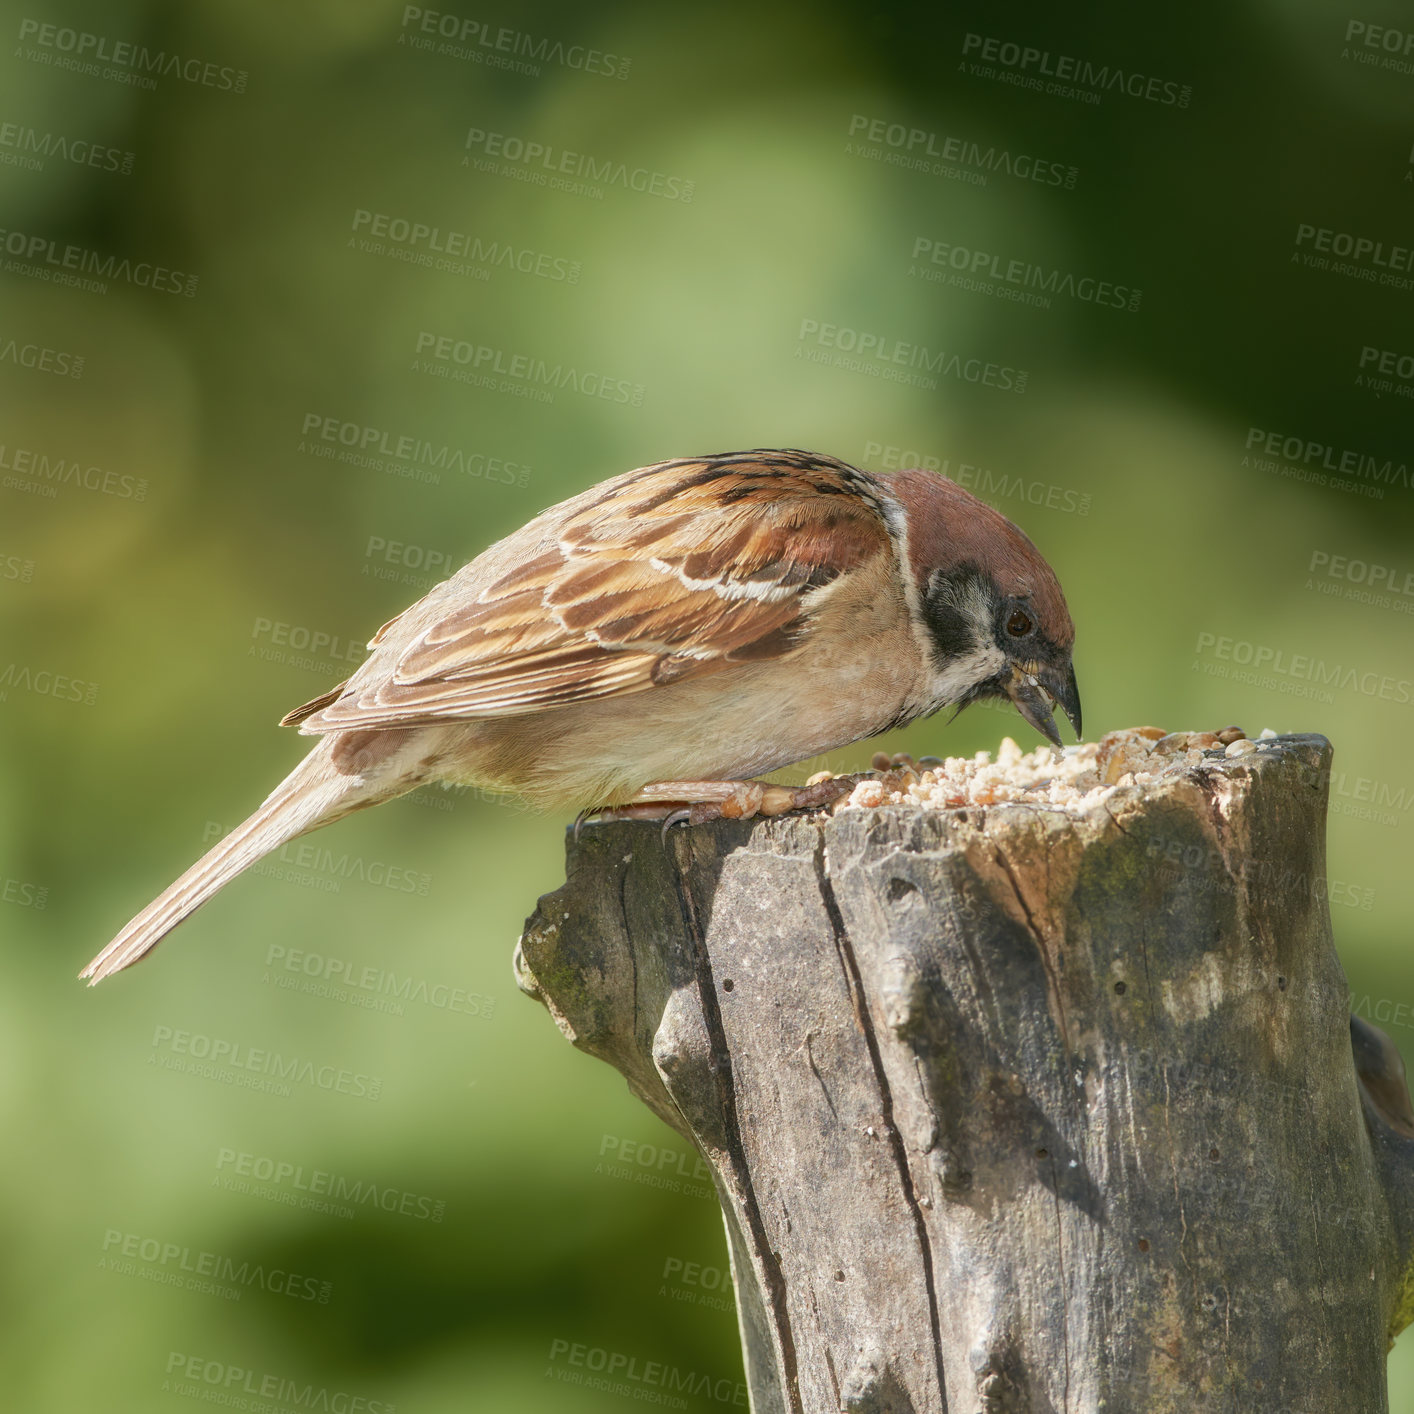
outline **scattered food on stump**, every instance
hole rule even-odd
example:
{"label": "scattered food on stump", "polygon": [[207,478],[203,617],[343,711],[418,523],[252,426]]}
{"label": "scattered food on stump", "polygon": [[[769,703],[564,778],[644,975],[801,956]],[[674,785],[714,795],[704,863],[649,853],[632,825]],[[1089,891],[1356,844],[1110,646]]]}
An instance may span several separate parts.
{"label": "scattered food on stump", "polygon": [[[984,750],[970,757],[924,758],[876,753],[872,763],[875,774],[863,778],[830,806],[836,814],[847,809],[909,804],[945,808],[1014,803],[1087,810],[1103,802],[1118,787],[1150,784],[1165,776],[1219,757],[1235,758],[1273,747],[1277,734],[1266,728],[1257,740],[1249,740],[1241,728],[1232,725],[1217,731],[1166,732],[1159,727],[1143,726],[1110,732],[1097,741],[1061,748],[1042,746],[1026,754],[1010,736],[1002,739],[995,760]],[[819,772],[807,782],[814,786],[835,779],[829,772]]]}

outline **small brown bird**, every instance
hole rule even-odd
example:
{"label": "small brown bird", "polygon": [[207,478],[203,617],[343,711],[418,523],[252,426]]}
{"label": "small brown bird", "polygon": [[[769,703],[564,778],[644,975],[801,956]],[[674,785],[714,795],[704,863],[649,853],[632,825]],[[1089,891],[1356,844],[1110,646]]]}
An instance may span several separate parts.
{"label": "small brown bird", "polygon": [[487,550],[377,632],[370,656],[348,680],[284,717],[321,740],[259,808],[127,925],[81,974],[93,983],[132,964],[237,874],[295,837],[431,782],[471,783],[569,812],[595,807],[707,817],[779,812],[829,798],[819,788],[767,787],[749,778],[979,698],[1007,696],[1029,723],[1059,745],[1051,701],[1059,703],[1079,735],[1082,717],[1071,657],[1073,626],[1056,576],[1027,537],[1002,515],[935,472],[914,469],[876,476],[831,458],[796,450],[756,450],[659,463],[614,477],[552,508]]}

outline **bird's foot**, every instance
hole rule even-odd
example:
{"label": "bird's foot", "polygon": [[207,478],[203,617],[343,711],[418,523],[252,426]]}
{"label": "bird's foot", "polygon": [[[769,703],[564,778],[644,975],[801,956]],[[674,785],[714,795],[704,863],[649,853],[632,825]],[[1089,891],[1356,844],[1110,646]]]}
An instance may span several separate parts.
{"label": "bird's foot", "polygon": [[803,787],[788,787],[760,781],[684,781],[656,782],[644,787],[632,799],[619,806],[590,813],[599,820],[634,819],[663,820],[665,830],[675,823],[701,824],[719,818],[747,818],[779,815],[794,810],[819,808],[848,793],[864,776],[859,774],[815,780]]}
{"label": "bird's foot", "polygon": [[861,780],[882,779],[889,788],[899,788],[918,775],[920,767],[933,764],[935,758],[914,759],[905,753],[890,755],[881,752],[874,754],[871,771],[837,776],[823,771],[799,788],[752,780],[730,781],[669,781],[650,783],[620,806],[586,810],[578,818],[574,827],[576,840],[584,821],[641,819],[662,821],[664,835],[675,823],[701,824],[719,818],[752,818],[820,808],[850,793]]}

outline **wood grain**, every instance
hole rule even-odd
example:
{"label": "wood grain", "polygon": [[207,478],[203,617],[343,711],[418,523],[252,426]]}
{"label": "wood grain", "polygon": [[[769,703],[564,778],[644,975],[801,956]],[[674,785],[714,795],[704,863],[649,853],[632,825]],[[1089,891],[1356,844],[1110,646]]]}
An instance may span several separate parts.
{"label": "wood grain", "polygon": [[1399,1055],[1372,1027],[1352,1020],[1324,897],[1324,826],[1330,747],[1322,737],[1298,736],[1116,795],[1086,816],[1012,805],[937,812],[901,807],[678,828],[663,844],[653,823],[590,825],[568,847],[568,883],[540,901],[517,950],[517,975],[575,1045],[619,1068],[637,1095],[706,1156],[724,1208],[754,1410],[759,1414],[1139,1411],[1344,1414],[1384,1410],[1386,1343],[1414,1314],[1414,1129]]}

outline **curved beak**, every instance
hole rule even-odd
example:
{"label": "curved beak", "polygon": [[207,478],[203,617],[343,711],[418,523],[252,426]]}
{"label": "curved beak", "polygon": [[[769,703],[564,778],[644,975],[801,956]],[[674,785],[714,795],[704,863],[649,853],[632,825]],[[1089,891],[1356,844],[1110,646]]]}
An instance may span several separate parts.
{"label": "curved beak", "polygon": [[1067,664],[1064,672],[1052,667],[1041,667],[1034,673],[1019,665],[1013,665],[1011,675],[1004,686],[1006,694],[1023,718],[1057,747],[1063,743],[1053,719],[1054,704],[1060,705],[1079,739],[1081,735],[1081,707],[1073,665]]}

